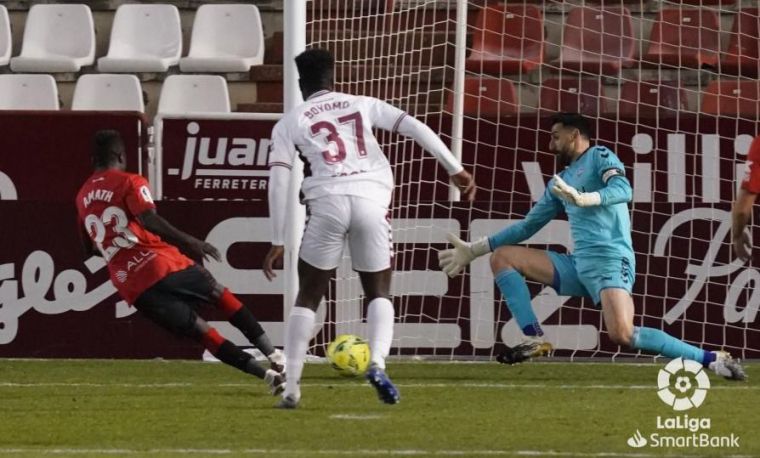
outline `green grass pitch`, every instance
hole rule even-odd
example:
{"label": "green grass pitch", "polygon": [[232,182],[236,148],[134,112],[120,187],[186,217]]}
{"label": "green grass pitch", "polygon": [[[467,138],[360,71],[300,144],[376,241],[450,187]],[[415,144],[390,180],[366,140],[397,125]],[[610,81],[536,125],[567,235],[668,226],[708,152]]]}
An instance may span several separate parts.
{"label": "green grass pitch", "polygon": [[[732,383],[710,375],[712,386],[703,405],[686,413],[691,418],[710,418],[709,435],[738,435],[739,449],[630,447],[626,442],[638,429],[644,437],[657,432],[657,418],[683,417],[659,400],[656,387],[658,370],[665,364],[526,363],[512,368],[492,363],[391,363],[388,371],[401,390],[402,402],[394,406],[381,405],[372,389],[360,379],[343,379],[325,364],[307,364],[302,382],[303,399],[299,411],[274,410],[275,400],[260,381],[218,364],[174,361],[0,360],[0,456],[275,456],[300,457],[325,456],[658,456],[664,454],[706,456],[731,455],[760,456],[760,390],[754,365],[748,365],[749,383]],[[677,430],[668,434],[688,436],[689,431]]]}

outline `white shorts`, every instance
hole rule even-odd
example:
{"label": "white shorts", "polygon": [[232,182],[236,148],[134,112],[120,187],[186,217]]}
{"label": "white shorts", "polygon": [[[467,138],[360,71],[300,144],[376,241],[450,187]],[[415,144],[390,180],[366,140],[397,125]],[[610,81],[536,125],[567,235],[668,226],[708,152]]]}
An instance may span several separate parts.
{"label": "white shorts", "polygon": [[302,260],[315,267],[324,270],[332,270],[339,265],[346,239],[349,246],[353,269],[360,272],[378,272],[390,268],[393,254],[391,227],[388,208],[367,198],[349,195],[333,195],[307,200],[307,220],[299,255]]}

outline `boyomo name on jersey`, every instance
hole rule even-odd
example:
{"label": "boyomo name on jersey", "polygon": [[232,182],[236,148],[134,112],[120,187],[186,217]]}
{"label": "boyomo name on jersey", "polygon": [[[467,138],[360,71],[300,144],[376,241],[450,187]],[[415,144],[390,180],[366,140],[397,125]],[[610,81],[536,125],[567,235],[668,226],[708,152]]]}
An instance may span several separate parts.
{"label": "boyomo name on jersey", "polygon": [[350,103],[344,100],[345,101],[333,101],[311,106],[308,110],[303,113],[307,119],[311,119],[320,114],[327,111],[345,109],[349,107]]}

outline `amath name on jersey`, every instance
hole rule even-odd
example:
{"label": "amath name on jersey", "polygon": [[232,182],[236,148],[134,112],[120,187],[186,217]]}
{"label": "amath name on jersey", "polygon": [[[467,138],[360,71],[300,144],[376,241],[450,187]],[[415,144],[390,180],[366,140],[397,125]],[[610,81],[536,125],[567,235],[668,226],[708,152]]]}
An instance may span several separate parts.
{"label": "amath name on jersey", "polygon": [[[166,173],[171,176],[180,175],[182,181],[194,176],[194,189],[266,189],[267,180],[269,173],[267,166],[270,138],[260,138],[257,144],[257,139],[244,137],[196,137],[200,131],[200,126],[198,122],[189,122],[186,127],[188,136],[186,141],[183,161],[181,170],[176,168],[169,168]],[[249,167],[261,167],[261,170],[253,170]]]}
{"label": "amath name on jersey", "polygon": [[96,189],[89,192],[83,199],[83,204],[84,208],[88,208],[92,201],[97,201],[110,202],[113,196],[113,191],[109,191],[104,189]]}

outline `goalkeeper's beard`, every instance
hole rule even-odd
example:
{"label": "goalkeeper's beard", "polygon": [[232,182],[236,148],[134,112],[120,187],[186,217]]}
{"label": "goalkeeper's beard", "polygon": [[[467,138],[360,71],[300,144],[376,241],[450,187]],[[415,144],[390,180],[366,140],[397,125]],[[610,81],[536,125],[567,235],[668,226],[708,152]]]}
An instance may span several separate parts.
{"label": "goalkeeper's beard", "polygon": [[568,152],[561,150],[556,153],[557,157],[558,166],[558,170],[561,170],[570,165],[573,159],[572,155]]}

